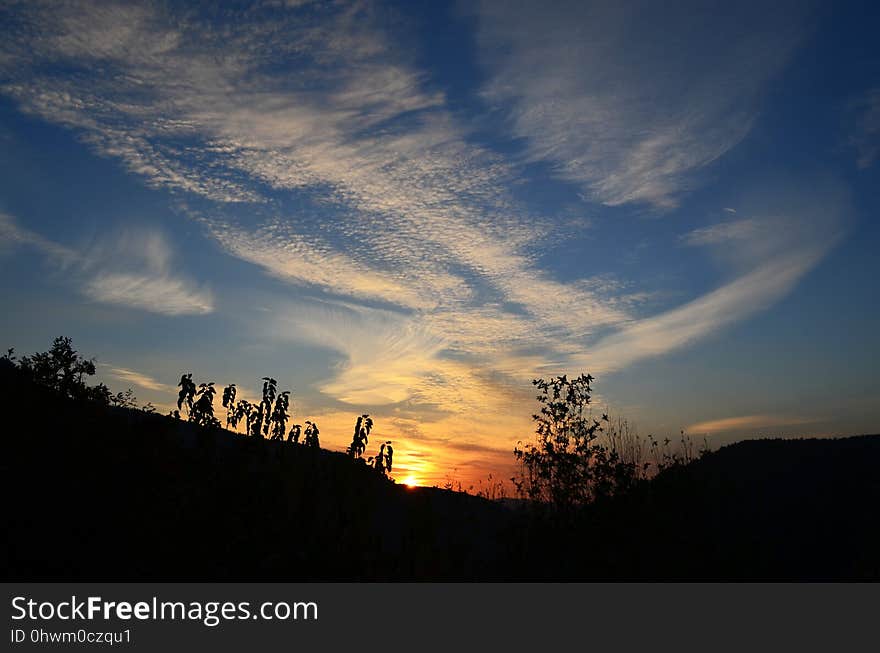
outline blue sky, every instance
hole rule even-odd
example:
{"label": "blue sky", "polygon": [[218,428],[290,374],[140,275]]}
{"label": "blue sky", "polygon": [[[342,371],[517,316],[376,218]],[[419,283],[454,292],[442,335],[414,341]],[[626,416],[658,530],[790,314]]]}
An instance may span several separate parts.
{"label": "blue sky", "polygon": [[880,48],[876,44],[877,10],[868,3],[677,3],[674,9],[654,3],[295,2],[208,3],[10,2],[0,8],[0,247],[3,342],[23,353],[45,349],[54,335],[70,335],[81,351],[98,356],[102,378],[166,409],[181,371],[219,383],[235,382],[253,397],[266,373],[293,390],[295,420],[318,419],[327,445],[344,448],[354,414],[372,412],[380,437],[395,439],[403,472],[430,483],[451,475],[472,480],[510,464],[512,446],[531,432],[532,377],[587,371],[596,376],[597,403],[635,422],[642,433],[707,435],[712,446],[757,435],[824,435],[875,432],[880,427],[877,274],[880,137]]}

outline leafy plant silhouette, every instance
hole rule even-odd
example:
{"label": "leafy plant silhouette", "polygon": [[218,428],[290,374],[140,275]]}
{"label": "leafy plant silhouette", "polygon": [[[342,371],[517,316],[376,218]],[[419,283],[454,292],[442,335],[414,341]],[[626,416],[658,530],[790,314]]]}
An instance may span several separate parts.
{"label": "leafy plant silhouette", "polygon": [[192,405],[189,420],[203,427],[220,428],[220,422],[214,415],[213,401],[216,391],[213,381],[212,383],[203,383],[198,386],[195,403]]}
{"label": "leafy plant silhouette", "polygon": [[317,424],[307,420],[305,432],[304,446],[317,449],[320,448],[319,437],[320,432]]}
{"label": "leafy plant silhouette", "polygon": [[[16,369],[38,386],[72,399],[93,401],[123,409],[138,409],[137,398],[131,388],[114,394],[103,382],[91,387],[85,383],[85,378],[96,373],[96,361],[79,356],[69,337],[57,337],[48,351],[23,357],[18,361],[12,348],[0,357],[0,364]],[[225,424],[227,428],[238,429],[242,424],[248,436],[283,440],[291,417],[290,404],[290,391],[278,392],[276,379],[262,376],[262,400],[257,404],[238,398],[237,384],[231,383],[223,388],[222,405],[226,412]],[[180,419],[182,410],[186,415],[187,421],[201,427],[214,429],[223,426],[215,415],[214,402],[217,391],[214,382],[196,384],[190,371],[181,375],[178,384],[177,409],[169,412],[169,416]],[[368,413],[357,417],[353,439],[347,451],[355,459],[362,460],[374,422]],[[292,424],[286,441],[298,444],[314,449],[320,449],[320,430],[316,422],[307,419],[305,426]],[[369,459],[370,465],[384,475],[392,470],[393,452],[390,440],[380,446],[379,454]],[[150,402],[139,408],[146,413],[155,413],[155,408]],[[51,406],[52,397],[45,397],[46,406]]]}
{"label": "leafy plant silhouette", "polygon": [[222,396],[222,406],[227,409],[226,426],[228,428],[232,425],[235,429],[235,425],[233,422],[235,415],[235,400],[237,392],[236,385],[233,383],[225,387]]}
{"label": "leafy plant silhouette", "polygon": [[114,395],[111,395],[109,400],[112,405],[117,407],[134,409],[138,408],[137,399],[132,389],[128,388],[125,392],[118,392]]}
{"label": "leafy plant silhouette", "polygon": [[276,398],[269,422],[271,425],[271,440],[283,441],[286,431],[286,425],[290,416],[288,412],[289,408],[289,391],[284,391]]}
{"label": "leafy plant silhouette", "polygon": [[245,422],[245,431],[247,435],[260,435],[259,427],[256,423],[259,410],[257,406],[244,399],[240,399],[235,406],[230,419],[230,425],[236,430],[243,419]]}
{"label": "leafy plant silhouette", "polygon": [[387,441],[380,446],[379,453],[374,457],[370,457],[367,462],[375,468],[381,474],[386,475],[392,471],[393,452],[392,441]]}
{"label": "leafy plant silhouette", "polygon": [[538,378],[532,382],[540,391],[536,398],[541,406],[539,413],[532,416],[536,424],[536,442],[524,446],[520,441],[514,450],[515,459],[520,463],[520,474],[512,479],[521,495],[564,512],[586,504],[602,496],[610,495],[628,488],[637,476],[636,465],[631,461],[625,461],[616,449],[597,442],[609,420],[607,413],[595,420],[590,409],[593,376],[583,374],[571,380],[565,375],[546,380]]}
{"label": "leafy plant silhouette", "polygon": [[353,459],[361,459],[368,442],[368,437],[373,425],[373,421],[368,414],[364,414],[357,417],[352,441],[348,448],[347,452]]}
{"label": "leafy plant silhouette", "polygon": [[298,445],[299,443],[299,439],[302,433],[302,426],[299,424],[293,424],[291,428],[286,441]]}
{"label": "leafy plant silhouette", "polygon": [[187,373],[182,375],[178,386],[180,389],[177,402],[178,410],[182,410],[185,405],[188,414],[186,415],[191,416],[195,396],[197,388],[195,384],[192,380],[192,373]]}
{"label": "leafy plant silhouette", "polygon": [[274,378],[268,377],[263,377],[262,400],[258,407],[258,411],[255,417],[254,426],[256,431],[251,435],[256,435],[262,437],[268,435],[270,426],[270,417],[272,412],[272,408],[277,392],[277,382]]}

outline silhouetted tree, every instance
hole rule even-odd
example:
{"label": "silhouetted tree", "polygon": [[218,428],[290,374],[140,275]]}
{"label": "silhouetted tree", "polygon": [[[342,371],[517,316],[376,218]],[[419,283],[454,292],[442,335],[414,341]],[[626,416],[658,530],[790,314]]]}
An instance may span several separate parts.
{"label": "silhouetted tree", "polygon": [[[83,377],[95,375],[96,371],[95,360],[82,358],[73,347],[71,337],[56,337],[49,351],[22,357],[18,363],[18,369],[38,384],[51,389],[69,398],[90,400],[105,404],[110,402],[111,392],[102,382],[95,386],[87,386]],[[11,363],[15,362],[14,350],[10,349],[4,359]]]}

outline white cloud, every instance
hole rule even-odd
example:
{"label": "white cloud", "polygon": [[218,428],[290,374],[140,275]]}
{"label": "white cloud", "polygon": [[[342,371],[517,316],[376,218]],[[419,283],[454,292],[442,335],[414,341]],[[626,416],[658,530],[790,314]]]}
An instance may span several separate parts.
{"label": "white cloud", "polygon": [[34,248],[46,255],[59,265],[65,267],[79,260],[79,256],[75,251],[48,239],[37,233],[20,226],[11,215],[0,212],[0,246],[25,246]]}
{"label": "white cloud", "polygon": [[59,244],[19,225],[10,215],[0,213],[0,234],[7,243],[34,247],[67,272],[86,297],[99,302],[125,306],[166,315],[205,314],[214,311],[213,293],[207,288],[199,287],[172,269],[172,249],[161,233],[147,229],[126,228],[111,236],[103,237],[82,251]]}
{"label": "white cloud", "polygon": [[[486,149],[471,144],[445,108],[443,94],[428,89],[422,74],[393,49],[369,7],[342,4],[265,20],[255,11],[243,22],[219,31],[213,25],[177,20],[157,9],[125,9],[87,4],[75,12],[39,15],[45,36],[19,64],[34,60],[31,78],[22,75],[5,89],[31,111],[76,129],[103,154],[122,158],[130,169],[154,183],[202,195],[218,202],[266,199],[272,191],[301,191],[337,208],[327,235],[301,228],[296,217],[268,210],[253,224],[239,225],[219,210],[204,219],[211,233],[231,254],[257,264],[271,274],[357,298],[378,299],[417,309],[470,310],[486,299],[516,305],[553,329],[578,335],[625,317],[623,308],[576,282],[557,282],[534,263],[541,225],[515,205],[503,191],[512,177],[509,167]],[[112,71],[75,80],[43,72],[41,62],[60,58],[103,62]],[[266,65],[281,61],[295,64],[281,75]],[[96,25],[114,35],[90,34]]]}
{"label": "white cloud", "polygon": [[744,219],[742,220],[725,222],[696,229],[683,236],[682,239],[686,244],[694,246],[716,245],[739,240],[754,239],[761,226],[755,219]]}
{"label": "white cloud", "polygon": [[209,292],[189,287],[187,283],[179,279],[164,277],[156,277],[142,274],[114,273],[100,274],[86,283],[83,290],[84,294],[92,300],[104,303],[121,305],[167,315],[207,314],[213,311],[213,300]]}
{"label": "white cloud", "polygon": [[778,181],[766,191],[757,191],[743,201],[745,212],[753,217],[692,232],[685,237],[685,242],[712,248],[719,261],[736,275],[732,280],[689,302],[660,314],[637,320],[595,343],[580,360],[589,363],[591,369],[599,371],[620,369],[642,359],[661,355],[720,332],[724,328],[766,309],[790,292],[803,277],[816,266],[845,233],[851,213],[847,191],[833,180],[814,178],[794,184]]}
{"label": "white cloud", "polygon": [[639,360],[664,354],[716,333],[721,329],[767,308],[790,291],[798,280],[820,260],[823,249],[801,251],[767,262],[753,271],[680,307],[640,320],[597,342],[586,358],[593,369],[605,371],[626,367]]}
{"label": "white cloud", "polygon": [[[746,218],[693,231],[683,241],[705,247],[735,273],[719,287],[674,309],[635,320],[639,293],[626,294],[590,279],[564,278],[540,264],[545,227],[507,193],[520,173],[516,164],[475,143],[447,106],[445,98],[390,38],[370,7],[359,3],[322,5],[264,18],[258,8],[222,27],[168,6],[89,4],[29,14],[36,30],[10,33],[1,63],[10,81],[1,88],[26,110],[72,129],[100,154],[116,158],[151,184],[201,198],[189,211],[226,252],[333,301],[306,302],[273,316],[273,337],[297,339],[337,351],[342,362],[320,386],[328,395],[356,404],[435,403],[452,413],[457,435],[473,429],[466,416],[478,413],[507,427],[513,387],[548,369],[615,369],[686,345],[765,308],[786,294],[822,256],[831,241],[810,233],[809,218],[785,205],[781,220],[736,204]],[[699,171],[740,142],[755,119],[761,91],[786,62],[801,32],[795,16],[782,27],[773,11],[761,22],[749,11],[735,9],[732,24],[704,37],[715,25],[704,10],[675,14],[682,20],[661,36],[645,28],[655,8],[627,13],[603,4],[586,10],[580,5],[555,9],[482,5],[480,40],[492,78],[485,97],[509,107],[514,134],[527,140],[528,161],[544,160],[606,204],[645,202],[662,208],[674,204]],[[82,263],[89,297],[172,314],[209,312],[214,296],[175,271],[170,250],[161,238],[124,234],[93,247]],[[80,71],[76,76],[57,74],[58,61]],[[706,56],[676,50],[680,42]]]}
{"label": "white cloud", "polygon": [[477,10],[482,58],[490,77],[484,93],[488,100],[508,113],[515,135],[526,140],[529,159],[550,161],[560,177],[581,185],[604,204],[646,203],[661,209],[676,205],[680,194],[693,186],[697,173],[737,145],[748,133],[758,112],[760,93],[787,62],[803,31],[803,7],[759,4],[751,6],[694,2],[673,4],[600,2],[522,3],[513,8],[505,1],[486,1]]}
{"label": "white cloud", "polygon": [[707,434],[712,435],[718,433],[775,428],[786,426],[797,426],[810,423],[814,420],[799,417],[772,415],[750,415],[731,417],[701,422],[689,426],[686,431],[693,435]]}
{"label": "white cloud", "polygon": [[108,365],[101,365],[108,370],[108,374],[115,378],[149,390],[170,393],[175,391],[174,387],[160,382],[150,376],[137,371],[126,368],[116,367]]}
{"label": "white cloud", "polygon": [[211,313],[214,309],[213,293],[207,287],[200,287],[174,269],[172,248],[162,233],[152,229],[127,226],[94,242],[84,253],[82,267],[87,276],[81,292],[94,301],[125,306],[166,315],[195,315]]}

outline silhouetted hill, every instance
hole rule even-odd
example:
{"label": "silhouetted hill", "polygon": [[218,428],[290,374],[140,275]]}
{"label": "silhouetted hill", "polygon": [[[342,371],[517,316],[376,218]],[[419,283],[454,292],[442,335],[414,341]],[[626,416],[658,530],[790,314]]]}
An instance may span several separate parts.
{"label": "silhouetted hill", "polygon": [[7,482],[3,573],[7,579],[172,580],[252,580],[779,579],[880,579],[880,530],[878,522],[880,435],[828,440],[750,440],[720,449],[685,467],[671,469],[627,495],[603,501],[566,520],[447,490],[398,486],[342,454],[245,437],[225,431],[206,431],[167,417],[66,399],[29,383],[14,368],[0,368],[0,392],[7,410],[0,471]]}
{"label": "silhouetted hill", "polygon": [[346,579],[468,578],[503,574],[494,563],[496,532],[503,526],[502,509],[470,495],[396,486],[367,466],[338,453],[244,437],[224,430],[208,432],[165,416],[71,401],[26,383],[14,370],[4,369],[0,391],[12,413],[4,428],[2,472],[7,484],[4,577],[20,579],[64,578],[101,580]]}
{"label": "silhouetted hill", "polygon": [[880,579],[880,525],[876,516],[880,493],[877,466],[880,461],[880,435],[834,439],[764,440],[743,441],[709,453],[689,465],[668,470],[629,495],[590,508],[589,527],[577,539],[602,538],[588,571],[595,576],[614,578],[784,580]]}

